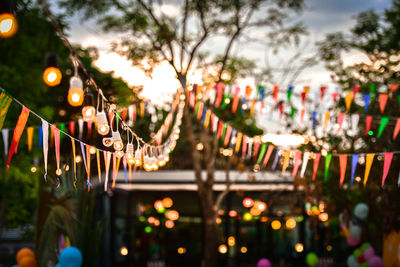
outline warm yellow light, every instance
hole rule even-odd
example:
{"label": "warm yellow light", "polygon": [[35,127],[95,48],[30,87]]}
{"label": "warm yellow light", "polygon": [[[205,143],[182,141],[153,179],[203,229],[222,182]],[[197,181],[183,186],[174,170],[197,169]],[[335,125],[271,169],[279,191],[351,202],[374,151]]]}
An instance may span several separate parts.
{"label": "warm yellow light", "polygon": [[102,142],[104,146],[108,147],[112,146],[113,142],[113,139],[110,137],[106,137],[104,138],[103,138]]}
{"label": "warm yellow light", "polygon": [[281,227],[281,222],[277,220],[275,220],[271,222],[271,226],[273,230],[279,230]]}
{"label": "warm yellow light", "polygon": [[329,217],[327,213],[320,213],[319,216],[319,220],[323,222],[326,222],[327,221]]}
{"label": "warm yellow light", "polygon": [[82,159],[80,155],[77,155],[75,161],[77,162],[75,163],[79,163],[83,160]]}
{"label": "warm yellow light", "polygon": [[83,89],[79,88],[70,88],[68,92],[68,102],[70,105],[75,107],[80,106],[82,105],[84,98],[84,93]]}
{"label": "warm yellow light", "polygon": [[151,217],[148,218],[148,223],[153,224],[155,222],[155,218],[151,216]]}
{"label": "warm yellow light", "polygon": [[99,134],[102,135],[106,135],[109,133],[110,127],[109,127],[106,115],[104,111],[100,111],[102,112],[98,112],[96,116],[97,118],[98,129],[97,129]]}
{"label": "warm yellow light", "polygon": [[185,250],[187,249],[183,247],[179,247],[177,251],[178,251],[179,254],[185,254],[187,250]]}
{"label": "warm yellow light", "polygon": [[62,171],[59,167],[56,171],[56,175],[59,176],[62,174]]}
{"label": "warm yellow light", "polygon": [[172,207],[173,203],[173,201],[170,197],[167,197],[163,198],[162,202],[164,207],[167,208],[168,208]]}
{"label": "warm yellow light", "polygon": [[82,110],[83,120],[86,121],[93,121],[95,118],[95,110],[94,106],[85,106],[85,108],[84,106]]}
{"label": "warm yellow light", "polygon": [[224,100],[225,104],[229,104],[230,102],[230,100],[231,99],[227,98]]}
{"label": "warm yellow light", "polygon": [[147,171],[152,171],[153,169],[152,168],[152,164],[149,163],[145,163],[143,166],[143,168]]}
{"label": "warm yellow light", "polygon": [[237,215],[237,211],[233,210],[230,210],[228,214],[229,214],[230,217],[236,217]]}
{"label": "warm yellow light", "polygon": [[266,134],[261,137],[261,141],[264,143],[270,142],[277,146],[298,146],[306,142],[304,137],[300,135],[290,134],[275,134],[269,133],[267,134]]}
{"label": "warm yellow light", "polygon": [[124,246],[120,248],[120,253],[123,257],[124,256],[128,255],[128,249]]}
{"label": "warm yellow light", "polygon": [[34,166],[31,167],[31,172],[34,173],[37,171],[37,168]]}
{"label": "warm yellow light", "polygon": [[243,214],[243,219],[246,221],[251,221],[252,219],[252,215],[249,213],[247,212]]}
{"label": "warm yellow light", "polygon": [[179,213],[175,210],[170,210],[165,213],[166,218],[170,219],[168,220],[172,220],[174,221],[179,219]]}
{"label": "warm yellow light", "polygon": [[164,159],[162,159],[158,161],[159,168],[160,167],[162,167],[166,165],[166,163]]}
{"label": "warm yellow light", "polygon": [[9,13],[3,13],[5,14],[0,14],[0,37],[3,38],[8,38],[12,36],[16,33],[18,27],[17,25],[17,21],[14,15]]}
{"label": "warm yellow light", "polygon": [[227,242],[228,240],[228,245],[232,247],[233,246],[235,246],[236,242],[235,237],[233,236],[229,236]]}
{"label": "warm yellow light", "polygon": [[216,222],[217,224],[221,224],[222,223],[222,219],[218,217],[217,219],[216,217]]}
{"label": "warm yellow light", "polygon": [[122,158],[124,156],[124,152],[120,150],[115,152],[117,153],[116,154],[117,158]]}
{"label": "warm yellow light", "polygon": [[267,206],[265,202],[261,201],[256,201],[254,205],[259,210],[262,212],[266,210],[267,208]]}
{"label": "warm yellow light", "polygon": [[155,219],[154,224],[154,226],[159,226],[160,225],[160,221],[157,219]]}
{"label": "warm yellow light", "polygon": [[59,85],[61,81],[62,77],[61,71],[58,68],[54,67],[50,67],[46,68],[43,74],[43,79],[46,84],[51,87]]}
{"label": "warm yellow light", "polygon": [[240,250],[242,254],[243,252],[243,254],[247,253],[247,247],[243,246],[242,246]]}
{"label": "warm yellow light", "polygon": [[94,154],[96,153],[96,148],[94,147],[90,147],[89,152],[89,153],[93,155]]}
{"label": "warm yellow light", "polygon": [[250,214],[253,216],[257,216],[261,214],[261,211],[255,206],[253,206],[250,210]]}
{"label": "warm yellow light", "polygon": [[252,207],[254,203],[253,199],[249,198],[244,198],[242,203],[244,207],[248,208]]}
{"label": "warm yellow light", "polygon": [[174,222],[171,220],[167,220],[165,223],[165,227],[169,229],[173,228],[174,226]]}
{"label": "warm yellow light", "polygon": [[295,248],[295,251],[299,253],[303,252],[304,248],[304,245],[301,243],[297,243],[294,248]]}
{"label": "warm yellow light", "polygon": [[118,151],[122,150],[123,148],[123,144],[122,140],[117,140],[119,139],[115,140],[114,139],[113,145],[114,149]]}
{"label": "warm yellow light", "polygon": [[219,253],[224,254],[226,254],[228,249],[227,250],[227,246],[225,244],[221,244],[218,248]]}
{"label": "warm yellow light", "polygon": [[289,218],[286,222],[286,228],[288,229],[292,229],[296,227],[296,222],[294,218]]}
{"label": "warm yellow light", "polygon": [[157,210],[164,208],[163,202],[160,200],[158,200],[154,202],[154,208]]}

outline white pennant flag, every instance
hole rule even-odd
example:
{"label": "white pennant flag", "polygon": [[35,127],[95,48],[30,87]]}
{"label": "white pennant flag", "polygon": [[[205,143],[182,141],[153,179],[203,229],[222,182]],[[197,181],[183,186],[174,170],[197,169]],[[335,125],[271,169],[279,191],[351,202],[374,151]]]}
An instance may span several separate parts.
{"label": "white pennant flag", "polygon": [[81,119],[78,120],[79,130],[79,139],[82,140],[83,133],[84,121]]}
{"label": "white pennant flag", "polygon": [[251,158],[252,152],[253,139],[251,139],[253,138],[249,139],[247,151],[247,158]]}
{"label": "white pennant flag", "polygon": [[303,161],[301,170],[300,177],[304,177],[304,175],[307,165],[309,158],[310,152],[304,152],[303,159]]}
{"label": "white pennant flag", "polygon": [[9,130],[8,128],[4,128],[3,130],[2,128],[2,133],[4,144],[4,155],[7,156],[8,146],[8,142]]}
{"label": "white pennant flag", "polygon": [[106,173],[104,185],[104,191],[108,191],[107,190],[109,175],[109,171],[111,159],[111,152],[107,151],[104,151],[103,153],[105,161],[105,167]]}
{"label": "white pennant flag", "polygon": [[43,148],[44,166],[45,169],[44,178],[47,183],[47,172],[48,154],[48,136],[49,132],[48,123],[44,120],[42,118],[42,124],[43,142]]}
{"label": "white pennant flag", "polygon": [[357,133],[359,120],[360,118],[359,114],[352,114],[351,119],[352,127],[352,131],[353,135],[356,135]]}

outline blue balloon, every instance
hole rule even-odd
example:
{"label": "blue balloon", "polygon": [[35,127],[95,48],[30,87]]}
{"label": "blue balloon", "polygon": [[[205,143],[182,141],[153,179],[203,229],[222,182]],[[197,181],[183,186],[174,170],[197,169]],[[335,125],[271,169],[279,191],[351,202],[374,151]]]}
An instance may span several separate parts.
{"label": "blue balloon", "polygon": [[68,247],[61,252],[59,259],[59,266],[62,267],[80,267],[82,264],[82,255],[79,249],[75,247],[71,246],[69,247]]}

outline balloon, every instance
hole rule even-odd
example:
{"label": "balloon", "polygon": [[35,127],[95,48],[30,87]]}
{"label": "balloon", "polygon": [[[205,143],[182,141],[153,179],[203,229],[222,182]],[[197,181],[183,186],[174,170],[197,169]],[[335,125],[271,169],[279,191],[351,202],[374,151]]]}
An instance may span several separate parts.
{"label": "balloon", "polygon": [[376,256],[373,257],[368,260],[368,263],[369,267],[381,267],[383,266],[382,259],[380,257]]}
{"label": "balloon", "polygon": [[368,205],[364,203],[360,203],[358,204],[357,204],[354,210],[354,214],[357,218],[361,220],[365,220],[367,218],[369,211]]}
{"label": "balloon", "polygon": [[26,256],[22,258],[18,264],[19,267],[37,267],[37,263],[35,258],[34,257]]}
{"label": "balloon", "polygon": [[346,239],[348,245],[353,247],[358,245],[360,243],[360,239],[355,239],[350,236]]}
{"label": "balloon", "polygon": [[370,247],[371,247],[371,244],[368,242],[366,242],[361,245],[361,250],[364,255],[365,250]]}
{"label": "balloon", "polygon": [[63,250],[60,255],[59,260],[60,267],[80,267],[82,263],[82,255],[79,249],[75,247],[71,246]]}
{"label": "balloon", "polygon": [[347,262],[346,262],[348,267],[357,267],[358,265],[358,263],[356,259],[353,255],[351,255],[347,258]]}
{"label": "balloon", "polygon": [[314,267],[318,264],[318,256],[314,253],[313,252],[309,252],[306,256],[306,261],[309,266]]}
{"label": "balloon", "polygon": [[355,239],[360,239],[362,230],[360,226],[356,225],[351,225],[350,230],[350,237],[354,238]]}
{"label": "balloon", "polygon": [[367,247],[369,248],[366,248],[364,252],[364,256],[367,261],[374,257],[375,256],[375,252],[373,248],[371,247]]}
{"label": "balloon", "polygon": [[272,263],[267,259],[265,258],[263,258],[259,260],[257,264],[257,267],[272,267]]}
{"label": "balloon", "polygon": [[35,255],[33,251],[29,248],[23,248],[21,249],[17,252],[16,259],[18,266],[19,264],[22,259],[22,258],[26,257],[35,258]]}

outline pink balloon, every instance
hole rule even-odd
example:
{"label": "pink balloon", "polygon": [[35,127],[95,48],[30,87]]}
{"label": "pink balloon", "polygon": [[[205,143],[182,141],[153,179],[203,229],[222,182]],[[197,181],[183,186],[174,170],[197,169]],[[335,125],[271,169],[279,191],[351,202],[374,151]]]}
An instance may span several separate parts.
{"label": "pink balloon", "polygon": [[382,259],[380,257],[376,256],[372,257],[369,261],[368,259],[368,263],[369,267],[382,267],[383,265]]}
{"label": "pink balloon", "polygon": [[259,260],[257,264],[257,267],[272,267],[272,263],[267,259],[265,258],[263,258]]}
{"label": "pink balloon", "polygon": [[368,261],[375,256],[375,252],[373,248],[374,247],[369,247],[365,249],[364,254],[365,259]]}
{"label": "pink balloon", "polygon": [[356,239],[350,236],[347,238],[347,241],[348,245],[353,247],[358,245],[360,243],[360,239]]}

